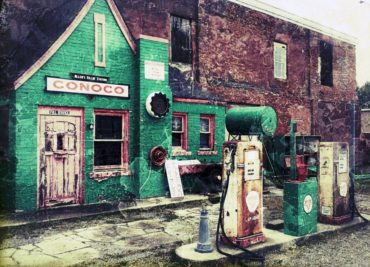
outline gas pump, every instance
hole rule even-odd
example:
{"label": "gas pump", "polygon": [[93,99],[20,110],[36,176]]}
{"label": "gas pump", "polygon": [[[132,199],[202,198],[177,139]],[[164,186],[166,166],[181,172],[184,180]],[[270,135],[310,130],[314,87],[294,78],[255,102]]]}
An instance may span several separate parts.
{"label": "gas pump", "polygon": [[[257,243],[265,241],[265,237],[262,231],[263,223],[263,214],[262,210],[263,206],[262,187],[263,183],[262,174],[262,143],[254,136],[252,141],[230,141],[223,144],[223,154],[224,158],[223,165],[223,177],[228,180],[228,191],[224,203],[223,220],[225,235],[235,244],[245,247]],[[226,239],[224,235],[221,239],[225,242]]]}
{"label": "gas pump", "polygon": [[[263,233],[263,173],[262,168],[263,158],[263,145],[259,138],[262,135],[273,135],[276,129],[277,119],[275,111],[270,107],[249,107],[247,108],[236,108],[230,109],[226,115],[226,128],[234,140],[228,141],[223,144],[223,165],[222,178],[224,190],[221,200],[220,209],[221,238],[224,244],[232,244],[240,248],[244,248],[257,243],[266,241],[266,239]],[[262,260],[255,254],[251,256],[255,260]],[[241,140],[241,135],[247,135],[247,140]]]}
{"label": "gas pump", "polygon": [[352,218],[350,203],[350,196],[349,191],[350,187],[349,166],[349,154],[348,143],[340,142],[321,142],[319,151],[320,163],[319,176],[318,180],[319,184],[319,214],[318,218],[320,222],[335,224],[340,224],[351,220]]}

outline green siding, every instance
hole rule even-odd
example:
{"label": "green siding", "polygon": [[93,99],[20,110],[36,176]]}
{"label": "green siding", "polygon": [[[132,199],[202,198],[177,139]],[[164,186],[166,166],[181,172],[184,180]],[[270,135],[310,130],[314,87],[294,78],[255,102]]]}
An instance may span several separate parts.
{"label": "green siding", "polygon": [[[205,163],[220,163],[222,158],[222,145],[225,139],[225,107],[223,106],[200,104],[187,103],[179,102],[173,102],[173,112],[182,112],[188,114],[188,149],[191,153],[191,156],[176,156],[175,159],[197,159]],[[198,155],[198,151],[200,146],[200,114],[215,115],[215,150],[217,151],[217,155],[208,156],[204,155]]]}
{"label": "green siding", "polygon": [[[173,103],[171,90],[168,84],[168,43],[144,38],[137,41],[137,50],[135,56],[127,41],[121,32],[105,0],[96,0],[88,14],[60,48],[43,66],[14,93],[14,97],[0,96],[0,105],[11,104],[9,129],[11,138],[11,174],[8,178],[13,182],[11,194],[6,197],[14,205],[13,210],[35,210],[37,206],[37,165],[38,119],[37,114],[39,106],[74,107],[82,108],[84,113],[84,121],[82,125],[84,132],[84,165],[83,204],[96,203],[103,199],[110,201],[121,199],[128,190],[141,198],[164,196],[168,190],[167,178],[163,167],[154,167],[149,160],[149,152],[155,146],[163,146],[168,154],[168,158],[172,158],[172,111],[187,112],[189,116],[189,149],[193,154],[188,157],[173,157],[177,159],[198,159],[203,162],[220,163],[222,156],[221,147],[224,140],[224,127],[225,107],[200,104]],[[112,177],[99,182],[89,177],[93,169],[93,131],[88,125],[94,121],[94,109],[129,110],[129,162],[130,176]],[[110,84],[126,84],[130,86],[129,99],[45,91],[47,76],[70,79],[70,73],[77,73],[109,77]],[[199,140],[200,114],[215,114],[215,142],[217,155],[198,156]],[[94,67],[94,12],[105,15],[106,43],[106,67]],[[159,119],[151,117],[146,111],[145,104],[148,95],[156,91],[164,93],[170,101],[170,113]],[[163,63],[165,67],[165,81],[145,79],[144,62],[148,60]]]}
{"label": "green siding", "polygon": [[10,211],[15,210],[15,180],[14,176],[15,168],[15,163],[14,152],[16,139],[15,138],[15,125],[14,102],[14,91],[10,92],[2,93],[0,95],[0,107],[5,107],[8,111],[8,129],[0,129],[4,131],[8,131],[8,149],[7,154],[0,158],[0,210],[5,210]]}
{"label": "green siding", "polygon": [[[102,0],[97,0],[80,24],[58,51],[54,54],[44,66],[16,91],[16,122],[15,137],[17,141],[15,146],[16,168],[15,176],[16,180],[16,210],[31,210],[36,209],[37,189],[37,112],[39,105],[79,107],[83,107],[85,115],[85,167],[84,172],[85,204],[97,202],[100,195],[109,201],[124,193],[124,189],[133,190],[133,183],[131,177],[122,178],[126,187],[120,186],[122,182],[120,178],[110,178],[106,181],[98,182],[89,178],[89,174],[92,170],[93,144],[93,130],[88,129],[86,125],[93,121],[93,108],[132,110],[133,104],[131,100],[113,97],[91,96],[79,94],[45,92],[45,76],[54,76],[69,79],[71,72],[110,77],[109,83],[116,84],[130,84],[130,95],[135,91],[135,73],[136,73],[134,56],[127,42],[115,21],[113,16],[106,2]],[[94,67],[94,21],[93,16],[94,12],[105,15],[106,31],[106,68]],[[131,127],[130,136],[134,134]],[[132,120],[132,114],[129,119]]]}
{"label": "green siding", "polygon": [[[139,136],[138,144],[140,153],[135,160],[137,161],[136,170],[140,184],[138,191],[140,198],[144,198],[156,196],[163,196],[168,189],[167,180],[164,171],[164,167],[154,167],[148,160],[150,149],[155,146],[164,146],[169,156],[171,153],[171,124],[172,118],[171,113],[160,119],[151,117],[147,112],[145,108],[145,103],[147,98],[152,92],[159,91],[165,94],[170,100],[170,104],[172,107],[172,93],[168,85],[168,44],[166,43],[144,39],[140,39],[138,46],[139,48],[139,57],[138,61],[139,69],[139,82],[140,86],[139,95],[136,96],[139,100],[140,105],[137,106],[135,113],[139,114],[138,120],[139,128],[138,136]],[[165,69],[165,81],[144,79],[144,63],[146,60],[164,63]]]}

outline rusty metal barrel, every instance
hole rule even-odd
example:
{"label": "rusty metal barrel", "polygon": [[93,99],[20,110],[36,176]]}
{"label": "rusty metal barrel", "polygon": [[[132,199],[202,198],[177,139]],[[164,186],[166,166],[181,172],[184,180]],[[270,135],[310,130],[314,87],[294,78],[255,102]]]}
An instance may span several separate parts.
{"label": "rusty metal barrel", "polygon": [[268,136],[273,136],[276,130],[277,126],[277,116],[275,111],[272,107],[266,106],[260,106],[258,107],[242,107],[232,108],[227,112],[225,121],[228,132],[232,135],[258,135],[262,134]]}

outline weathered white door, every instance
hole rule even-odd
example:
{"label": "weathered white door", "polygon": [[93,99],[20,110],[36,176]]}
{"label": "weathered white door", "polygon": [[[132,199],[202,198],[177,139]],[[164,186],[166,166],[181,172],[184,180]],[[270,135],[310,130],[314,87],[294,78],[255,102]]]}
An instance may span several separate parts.
{"label": "weathered white door", "polygon": [[75,109],[48,107],[39,108],[38,133],[39,138],[38,145],[38,207],[40,208],[66,204],[82,203],[82,159],[81,155],[82,147],[82,133],[81,129],[82,119],[82,110]]}

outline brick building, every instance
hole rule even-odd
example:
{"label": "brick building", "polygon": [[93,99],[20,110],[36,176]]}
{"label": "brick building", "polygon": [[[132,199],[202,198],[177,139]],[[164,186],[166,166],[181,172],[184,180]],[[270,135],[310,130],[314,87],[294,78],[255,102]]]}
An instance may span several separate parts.
{"label": "brick building", "polygon": [[276,13],[269,7],[235,1],[197,0],[167,1],[159,0],[143,1],[98,0],[72,1],[58,0],[48,5],[25,0],[16,2],[4,1],[2,18],[6,18],[3,24],[2,63],[0,106],[3,134],[1,146],[2,176],[2,195],[5,208],[12,210],[32,210],[64,204],[89,204],[121,198],[128,191],[140,198],[166,195],[168,188],[163,166],[154,166],[150,159],[150,152],[157,147],[166,151],[168,158],[183,160],[198,160],[203,163],[219,163],[221,159],[221,147],[225,137],[224,117],[227,109],[234,106],[272,106],[278,114],[277,137],[288,134],[289,120],[296,119],[300,135],[319,135],[323,141],[350,141],[356,136],[353,113],[355,100],[355,41],[350,37],[301,19],[293,20],[291,16]]}

